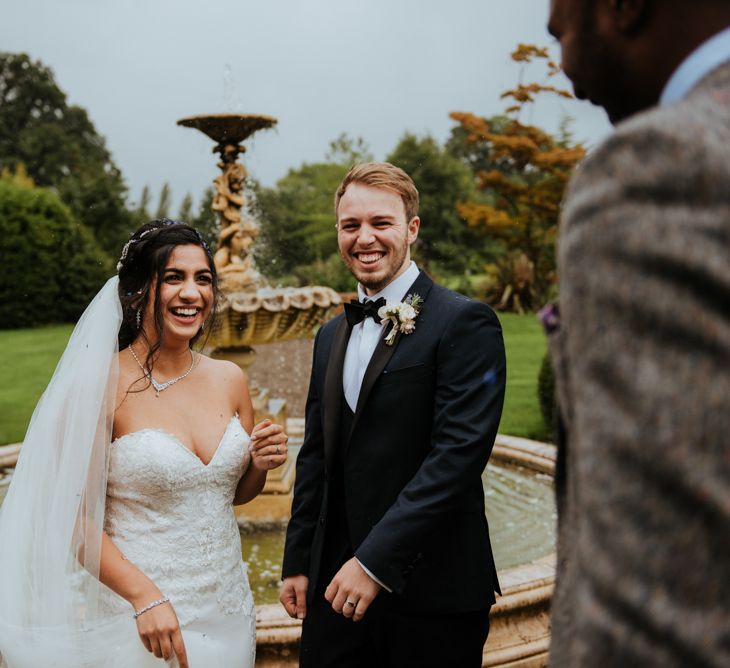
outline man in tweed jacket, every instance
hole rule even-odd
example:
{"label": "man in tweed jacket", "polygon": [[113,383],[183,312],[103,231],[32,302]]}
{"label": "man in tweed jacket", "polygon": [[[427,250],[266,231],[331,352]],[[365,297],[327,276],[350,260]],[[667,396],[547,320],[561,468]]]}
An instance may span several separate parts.
{"label": "man in tweed jacket", "polygon": [[616,131],[584,161],[573,179],[565,202],[559,244],[560,320],[549,336],[564,434],[559,455],[559,560],[550,658],[554,668],[633,666],[692,667],[730,666],[730,3],[726,0],[552,0],[549,30],[560,42],[565,73],[572,79],[577,95],[605,107]]}

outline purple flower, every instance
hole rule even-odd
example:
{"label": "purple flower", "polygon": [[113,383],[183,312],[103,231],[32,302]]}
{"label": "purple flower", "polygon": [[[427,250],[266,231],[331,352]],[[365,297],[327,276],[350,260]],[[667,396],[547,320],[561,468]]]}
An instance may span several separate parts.
{"label": "purple flower", "polygon": [[560,327],[560,314],[558,302],[554,302],[546,305],[538,312],[537,316],[542,324],[545,331],[548,335],[557,331]]}

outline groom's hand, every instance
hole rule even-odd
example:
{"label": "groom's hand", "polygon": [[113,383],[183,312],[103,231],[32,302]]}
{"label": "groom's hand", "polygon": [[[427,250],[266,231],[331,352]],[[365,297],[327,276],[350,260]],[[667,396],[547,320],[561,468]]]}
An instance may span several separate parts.
{"label": "groom's hand", "polygon": [[363,569],[354,556],[344,564],[335,576],[325,591],[325,597],[335,611],[356,622],[361,620],[370,605],[380,591],[381,586],[370,577]]}
{"label": "groom's hand", "polygon": [[303,620],[306,615],[306,598],[308,587],[308,577],[304,575],[297,575],[284,578],[280,591],[280,601],[288,614],[293,618]]}

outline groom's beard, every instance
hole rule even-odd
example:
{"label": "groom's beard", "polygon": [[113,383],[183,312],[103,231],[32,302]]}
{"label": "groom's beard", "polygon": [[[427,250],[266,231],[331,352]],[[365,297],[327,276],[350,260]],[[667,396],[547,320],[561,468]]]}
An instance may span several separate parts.
{"label": "groom's beard", "polygon": [[401,246],[388,248],[385,255],[381,261],[383,268],[376,273],[371,273],[361,270],[358,266],[358,261],[347,252],[341,253],[344,263],[363,288],[373,295],[383,289],[403,270],[409,247],[407,232]]}

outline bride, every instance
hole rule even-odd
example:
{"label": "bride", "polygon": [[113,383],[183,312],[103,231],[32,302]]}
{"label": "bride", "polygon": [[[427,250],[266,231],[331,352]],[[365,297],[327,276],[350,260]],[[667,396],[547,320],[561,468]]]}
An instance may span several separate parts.
{"label": "bride", "polygon": [[138,229],[123,250],[116,277],[110,279],[81,317],[48,387],[34,412],[8,494],[0,512],[0,664],[3,668],[163,666],[161,659],[181,668],[211,666],[253,668],[255,652],[255,610],[242,559],[233,505],[250,501],[263,489],[267,471],[286,462],[286,437],[281,426],[264,421],[254,427],[252,405],[244,375],[234,363],[206,358],[192,348],[212,321],[216,295],[216,273],[211,253],[197,231],[185,224],[159,219]]}

